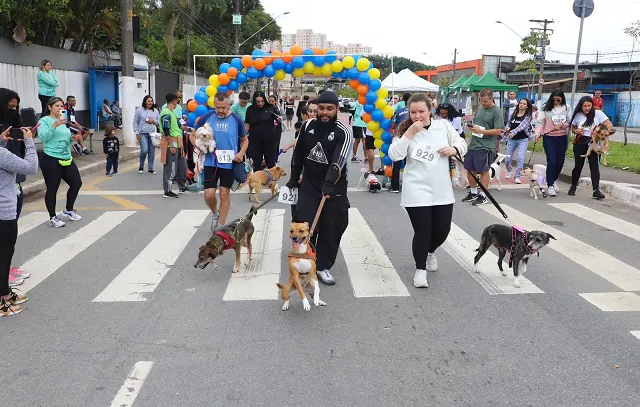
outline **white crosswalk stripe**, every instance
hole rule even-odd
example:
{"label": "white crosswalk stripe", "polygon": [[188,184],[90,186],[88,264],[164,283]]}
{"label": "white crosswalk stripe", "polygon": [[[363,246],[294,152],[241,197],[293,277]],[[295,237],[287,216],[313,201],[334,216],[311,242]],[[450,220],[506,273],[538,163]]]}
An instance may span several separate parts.
{"label": "white crosswalk stripe", "polygon": [[131,407],[134,403],[145,381],[153,366],[154,362],[150,361],[141,361],[136,363],[128,375],[124,383],[112,401],[111,407]]}
{"label": "white crosswalk stripe", "polygon": [[610,215],[576,203],[552,203],[548,205],[579,217],[590,222],[609,229],[638,241],[640,241],[640,226],[631,223]]}
{"label": "white crosswalk stripe", "polygon": [[18,227],[19,231],[18,234],[19,236],[30,231],[40,225],[49,220],[49,216],[47,212],[32,212],[27,214],[21,215],[18,221]]}

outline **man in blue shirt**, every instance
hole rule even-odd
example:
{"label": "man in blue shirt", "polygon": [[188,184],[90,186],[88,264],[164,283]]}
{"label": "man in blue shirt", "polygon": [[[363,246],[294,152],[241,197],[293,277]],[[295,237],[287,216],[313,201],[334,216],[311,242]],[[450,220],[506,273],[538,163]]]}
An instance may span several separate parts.
{"label": "man in blue shirt", "polygon": [[[403,95],[402,101],[395,106],[399,106],[396,111],[393,118],[392,127],[392,132],[395,132],[395,129],[397,129],[401,123],[407,119],[409,112],[406,106],[411,96],[411,92],[405,92]],[[392,171],[391,184],[390,188],[390,192],[396,193],[400,192],[400,172],[402,164],[405,160],[393,162]],[[398,134],[397,136],[402,136]]]}
{"label": "man in blue shirt", "polygon": [[[230,208],[230,190],[234,181],[233,165],[243,161],[249,143],[243,121],[238,115],[230,112],[230,100],[228,94],[220,92],[215,95],[214,104],[215,110],[205,114],[198,119],[196,130],[207,123],[211,126],[216,144],[215,153],[207,153],[204,165],[204,190],[205,202],[213,213],[213,221],[212,228],[216,230],[219,224],[224,225]],[[220,187],[220,206],[219,211],[215,191]],[[195,146],[195,130],[190,137],[191,143]]]}

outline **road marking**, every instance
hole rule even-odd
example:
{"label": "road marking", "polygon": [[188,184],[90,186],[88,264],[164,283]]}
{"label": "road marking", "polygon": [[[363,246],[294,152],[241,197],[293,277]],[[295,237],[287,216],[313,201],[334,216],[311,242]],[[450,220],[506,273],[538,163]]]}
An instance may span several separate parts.
{"label": "road marking", "polygon": [[411,296],[408,291],[383,248],[357,208],[349,208],[349,224],[342,238],[340,245],[347,267],[355,298],[365,297]]}
{"label": "road marking", "polygon": [[638,241],[640,241],[640,226],[631,223],[610,215],[576,203],[554,203],[549,205],[563,211],[579,217],[590,222],[605,228],[609,229]]}
{"label": "road marking", "polygon": [[[161,197],[163,194],[163,190],[115,190],[111,191],[99,190],[83,190],[78,194],[81,196],[144,196],[148,195],[153,196],[153,195]],[[247,194],[248,190],[245,188],[244,188],[229,192],[232,194]],[[262,191],[261,202],[268,198],[267,193],[271,190],[265,187]],[[348,192],[368,192],[366,189],[352,188],[348,188]],[[201,194],[204,192],[200,191],[201,192],[187,192],[181,195],[192,195]]]}
{"label": "road marking", "polygon": [[630,331],[631,334],[637,338],[640,339],[640,330],[638,331]]}
{"label": "road marking", "polygon": [[603,311],[607,312],[636,311],[640,311],[640,296],[634,293],[628,292],[604,292],[602,293],[580,293],[579,295],[589,302]]}
{"label": "road marking", "polygon": [[147,295],[153,292],[181,254],[204,220],[210,214],[210,210],[181,210],[170,222],[140,253],[92,302],[141,301],[146,301]]}
{"label": "road marking", "polygon": [[146,210],[150,208],[119,196],[111,195],[103,195],[103,198],[107,199],[119,205],[126,210]]}
{"label": "road marking", "polygon": [[[640,291],[640,270],[633,267],[587,244],[524,214],[507,205],[501,205],[513,223],[528,230],[540,230],[551,234],[558,240],[551,240],[548,247],[601,277],[625,291]],[[483,205],[481,209],[506,222],[493,206]]]}
{"label": "road marking", "polygon": [[443,246],[444,250],[452,257],[488,292],[492,295],[505,294],[536,294],[544,292],[520,273],[519,279],[521,288],[517,288],[513,286],[513,272],[508,265],[508,252],[503,263],[503,269],[507,272],[507,276],[502,276],[497,265],[498,256],[491,251],[487,251],[485,255],[479,261],[477,266],[481,273],[474,272],[474,263],[475,251],[479,246],[479,242],[477,241],[458,226],[452,223],[449,235]]}
{"label": "road marking", "polygon": [[32,212],[20,217],[18,221],[18,234],[19,236],[33,229],[43,223],[48,221],[49,217],[48,212]]}
{"label": "road marking", "polygon": [[65,238],[58,241],[49,248],[44,250],[40,254],[26,262],[19,268],[32,273],[31,278],[25,279],[20,288],[22,294],[26,293],[35,287],[55,272],[64,265],[112,230],[135,212],[131,211],[120,211],[118,212],[106,212],[96,219],[80,229],[72,233]]}
{"label": "road marking", "polygon": [[129,373],[124,383],[116,395],[111,403],[111,407],[131,407],[135,401],[152,367],[155,362],[149,361],[138,361]]}
{"label": "road marking", "polygon": [[[282,240],[285,209],[271,209],[257,213],[252,220],[255,231],[252,241],[253,249],[253,260],[248,266],[244,264],[248,251],[242,247],[241,256],[241,268],[239,273],[231,273],[231,269],[222,271],[231,275],[223,300],[228,301],[255,300],[273,300],[278,299],[278,289],[276,285],[279,281],[280,274],[282,267]],[[235,253],[230,249],[230,255],[235,263]]]}

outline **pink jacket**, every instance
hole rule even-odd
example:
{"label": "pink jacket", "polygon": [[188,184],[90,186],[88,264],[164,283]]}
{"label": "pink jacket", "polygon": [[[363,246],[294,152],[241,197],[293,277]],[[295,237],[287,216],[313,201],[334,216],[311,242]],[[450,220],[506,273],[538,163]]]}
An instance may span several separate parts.
{"label": "pink jacket", "polygon": [[[569,125],[570,127],[570,115],[566,105],[559,109],[555,108],[551,111],[547,111],[539,110],[536,122],[535,133],[536,136],[542,134],[550,136],[567,136]],[[563,120],[561,129],[555,129],[554,117],[557,120]]]}

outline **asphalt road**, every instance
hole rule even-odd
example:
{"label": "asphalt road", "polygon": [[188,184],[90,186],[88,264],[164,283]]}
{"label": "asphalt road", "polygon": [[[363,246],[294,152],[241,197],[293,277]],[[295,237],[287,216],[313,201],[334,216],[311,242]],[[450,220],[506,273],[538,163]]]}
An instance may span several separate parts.
{"label": "asphalt road", "polygon": [[[231,277],[233,254],[225,254],[217,269],[194,269],[198,247],[210,237],[210,219],[200,193],[183,194],[179,199],[162,199],[160,175],[138,174],[135,162],[110,179],[100,175],[86,178],[77,206],[84,219],[57,230],[45,225],[41,198],[26,204],[14,263],[33,273],[20,288],[31,297],[22,314],[0,320],[0,339],[5,349],[0,399],[22,406],[426,406],[638,406],[640,398],[640,331],[640,255],[640,213],[611,199],[595,202],[587,190],[568,198],[564,184],[558,197],[535,201],[508,181],[495,195],[515,224],[546,230],[558,239],[532,260],[520,290],[498,272],[494,254],[487,254],[480,276],[472,272],[469,264],[484,226],[503,221],[490,204],[479,208],[458,202],[467,191],[457,190],[452,233],[446,245],[437,251],[439,271],[429,274],[429,289],[414,289],[410,221],[399,205],[400,194],[357,192],[360,166],[350,163],[351,222],[334,270],[337,286],[321,286],[320,297],[329,305],[305,312],[297,297],[285,313],[274,284],[287,280],[286,259],[290,210],[286,205],[271,201],[255,219],[254,265]],[[232,195],[231,219],[245,215],[250,207],[244,192]],[[288,171],[289,153],[280,160]],[[284,134],[283,145],[292,137]]]}

